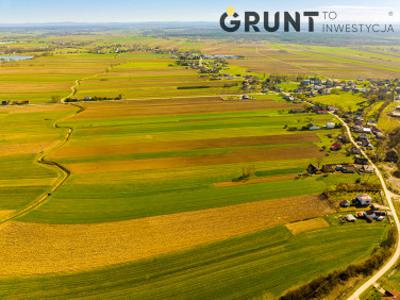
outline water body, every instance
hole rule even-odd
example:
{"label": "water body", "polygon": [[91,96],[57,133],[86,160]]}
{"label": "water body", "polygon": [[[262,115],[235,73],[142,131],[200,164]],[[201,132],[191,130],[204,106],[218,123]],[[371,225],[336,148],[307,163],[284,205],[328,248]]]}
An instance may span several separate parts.
{"label": "water body", "polygon": [[33,56],[29,56],[15,55],[0,55],[0,61],[9,61],[7,62],[14,61],[29,60],[33,59]]}

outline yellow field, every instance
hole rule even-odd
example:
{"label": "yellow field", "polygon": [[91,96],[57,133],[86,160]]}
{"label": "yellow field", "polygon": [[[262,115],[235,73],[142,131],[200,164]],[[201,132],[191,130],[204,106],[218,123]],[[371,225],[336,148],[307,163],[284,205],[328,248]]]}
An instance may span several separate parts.
{"label": "yellow field", "polygon": [[327,204],[316,197],[306,196],[283,199],[269,200],[205,210],[118,222],[87,225],[58,225],[12,222],[3,225],[0,240],[0,254],[3,266],[0,270],[0,276],[37,274],[59,272],[74,272],[136,260],[181,250],[223,239],[306,218],[310,218],[331,213],[331,210]]}
{"label": "yellow field", "polygon": [[288,224],[285,226],[295,235],[303,232],[310,231],[311,231],[327,227],[329,227],[329,224],[325,219],[321,218],[315,218],[309,220],[301,221]]}

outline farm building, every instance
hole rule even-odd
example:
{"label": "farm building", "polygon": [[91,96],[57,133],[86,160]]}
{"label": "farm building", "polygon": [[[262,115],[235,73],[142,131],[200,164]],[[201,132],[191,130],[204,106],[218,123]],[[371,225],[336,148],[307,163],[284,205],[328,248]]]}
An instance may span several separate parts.
{"label": "farm building", "polygon": [[356,198],[352,200],[352,204],[356,206],[357,207],[366,207],[370,206],[372,202],[372,198],[367,194],[363,194],[356,197]]}
{"label": "farm building", "polygon": [[392,117],[400,117],[400,106],[397,106],[393,112],[391,114]]}
{"label": "farm building", "polygon": [[351,147],[353,148],[350,148],[348,152],[351,154],[357,154],[357,155],[361,154],[361,150],[360,149],[356,147]]}
{"label": "farm building", "polygon": [[349,222],[355,222],[356,221],[356,217],[355,219],[354,215],[350,214],[346,216],[346,220]]}
{"label": "farm building", "polygon": [[332,145],[330,148],[330,150],[334,151],[338,151],[342,148],[342,144],[337,142],[333,144]]}
{"label": "farm building", "polygon": [[250,97],[246,94],[245,94],[241,96],[241,100],[250,100]]}
{"label": "farm building", "polygon": [[372,133],[372,129],[367,127],[364,127],[363,129],[363,133],[367,134],[371,134]]}
{"label": "farm building", "polygon": [[385,160],[386,162],[390,162],[397,163],[399,160],[399,155],[397,151],[398,150],[393,149],[389,151],[386,154]]}
{"label": "farm building", "polygon": [[315,125],[311,125],[308,129],[312,131],[319,130],[320,128],[320,127]]}
{"label": "farm building", "polygon": [[358,171],[361,173],[374,173],[374,168],[372,166],[368,165],[362,165],[359,169],[358,167]]}
{"label": "farm building", "polygon": [[363,157],[357,156],[354,160],[355,164],[364,165],[368,165],[369,162],[367,161],[369,160]]}
{"label": "farm building", "polygon": [[344,167],[343,165],[341,172],[347,174],[352,174],[356,172],[356,170],[354,166],[352,165],[345,165]]}
{"label": "farm building", "polygon": [[318,172],[318,168],[316,167],[312,164],[310,164],[307,168],[307,170],[308,174],[312,175],[317,173]]}
{"label": "farm building", "polygon": [[336,126],[337,125],[333,122],[327,122],[326,126],[324,126],[328,129],[334,129]]}
{"label": "farm building", "polygon": [[323,165],[321,171],[324,173],[332,173],[336,171],[336,165],[334,164],[325,164],[327,165]]}
{"label": "farm building", "polygon": [[350,201],[346,200],[344,200],[340,202],[340,206],[344,208],[346,208],[350,206]]}

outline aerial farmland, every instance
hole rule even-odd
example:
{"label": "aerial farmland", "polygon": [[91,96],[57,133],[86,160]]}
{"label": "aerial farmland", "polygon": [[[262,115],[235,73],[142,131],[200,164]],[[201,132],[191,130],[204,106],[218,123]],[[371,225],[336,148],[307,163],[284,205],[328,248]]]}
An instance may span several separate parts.
{"label": "aerial farmland", "polygon": [[[389,115],[396,107],[393,99],[384,98],[371,101],[374,88],[382,82],[366,78],[372,74],[395,91],[400,65],[395,50],[381,49],[378,54],[367,47],[358,50],[348,47],[308,46],[291,43],[184,38],[174,36],[162,38],[117,31],[65,34],[36,32],[28,36],[15,34],[15,43],[0,44],[0,51],[18,50],[32,59],[2,61],[0,67],[0,299],[86,298],[91,299],[295,299],[299,289],[355,269],[354,274],[314,296],[341,299],[379,269],[370,262],[386,260],[393,246],[393,223],[380,179],[362,152],[385,168],[386,143],[380,141],[373,127],[380,132],[395,132],[399,120]],[[350,120],[351,131],[342,120]]]}

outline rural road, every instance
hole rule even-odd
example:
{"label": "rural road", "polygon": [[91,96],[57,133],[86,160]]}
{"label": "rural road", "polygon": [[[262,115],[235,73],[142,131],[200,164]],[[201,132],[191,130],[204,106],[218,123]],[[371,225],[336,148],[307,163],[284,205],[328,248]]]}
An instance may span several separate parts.
{"label": "rural road", "polygon": [[[400,222],[393,203],[392,194],[388,189],[383,176],[381,172],[375,164],[371,160],[361,147],[356,143],[352,135],[351,131],[349,127],[344,120],[335,114],[330,113],[341,122],[346,129],[351,142],[356,147],[360,150],[362,154],[368,161],[375,171],[375,172],[381,183],[383,191],[387,200],[392,215],[397,229],[398,233],[400,233]],[[372,286],[387,272],[396,264],[400,257],[400,244],[398,240],[397,241],[396,248],[394,253],[389,261],[384,264],[382,268],[377,272],[368,280],[359,287],[347,300],[355,300],[360,299],[360,296]]]}

